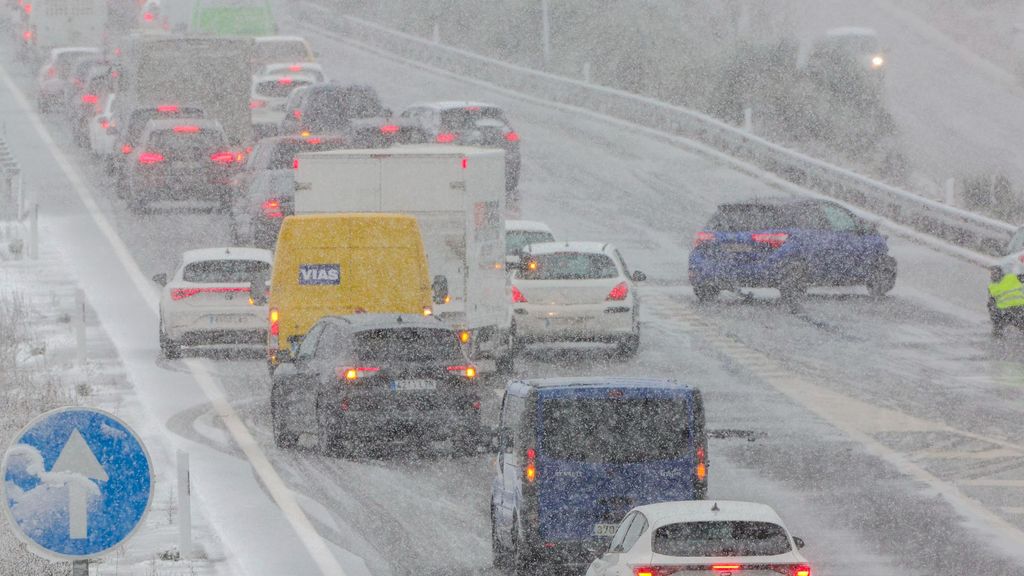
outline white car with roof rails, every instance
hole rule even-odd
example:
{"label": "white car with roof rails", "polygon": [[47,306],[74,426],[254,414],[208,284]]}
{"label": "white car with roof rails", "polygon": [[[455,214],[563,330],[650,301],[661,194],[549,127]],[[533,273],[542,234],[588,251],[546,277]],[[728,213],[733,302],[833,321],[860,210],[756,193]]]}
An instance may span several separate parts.
{"label": "white car with roof rails", "polygon": [[555,237],[548,225],[540,221],[520,220],[505,220],[506,240],[506,253],[511,254],[518,254],[527,245],[535,243],[552,242],[556,241]]}
{"label": "white car with roof rails", "polygon": [[638,271],[630,272],[619,251],[612,244],[595,242],[551,242],[526,245],[512,277],[512,305],[516,346],[539,342],[602,342],[616,344],[619,355],[630,356],[636,353],[640,344],[639,300],[633,283],[645,280],[646,275]]}
{"label": "white car with roof rails", "polygon": [[285,105],[293,90],[317,83],[317,79],[312,75],[300,73],[285,73],[287,74],[261,75],[253,77],[250,100],[251,122],[257,137],[272,135],[276,134],[278,125],[285,116]]}
{"label": "white car with roof rails", "polygon": [[266,340],[267,310],[266,305],[255,305],[250,298],[251,289],[264,289],[271,274],[273,255],[269,250],[241,247],[223,247],[192,250],[183,253],[181,263],[169,279],[166,274],[158,274],[152,279],[162,287],[159,306],[160,318],[160,343],[162,355],[166,358],[180,358],[183,346],[207,345],[264,344]]}
{"label": "white car with roof rails", "polygon": [[757,503],[729,501],[694,500],[660,503],[637,507],[630,511],[619,525],[606,551],[593,561],[586,572],[586,576],[666,576],[677,574],[691,576],[812,576],[811,565],[799,551],[804,545],[802,540],[791,535],[776,512],[769,506]]}
{"label": "white car with roof rails", "polygon": [[112,130],[113,104],[116,98],[116,93],[108,93],[103,98],[100,108],[101,112],[89,119],[88,126],[90,149],[93,154],[100,157],[106,157],[113,154],[116,137]]}
{"label": "white car with roof rails", "polygon": [[265,65],[262,69],[257,72],[256,76],[275,76],[295,74],[300,74],[314,77],[317,83],[322,83],[327,81],[326,75],[321,65],[315,62],[296,62],[292,63],[273,63]]}

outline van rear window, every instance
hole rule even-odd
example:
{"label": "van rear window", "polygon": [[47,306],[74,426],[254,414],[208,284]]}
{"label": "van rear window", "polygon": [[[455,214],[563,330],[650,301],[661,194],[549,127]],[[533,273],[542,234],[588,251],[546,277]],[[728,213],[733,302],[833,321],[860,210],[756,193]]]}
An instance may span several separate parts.
{"label": "van rear window", "polygon": [[618,463],[681,459],[689,452],[689,433],[687,427],[687,402],[682,399],[630,399],[594,398],[590,399],[560,399],[544,400],[542,404],[542,425],[541,454],[548,458],[568,461]]}

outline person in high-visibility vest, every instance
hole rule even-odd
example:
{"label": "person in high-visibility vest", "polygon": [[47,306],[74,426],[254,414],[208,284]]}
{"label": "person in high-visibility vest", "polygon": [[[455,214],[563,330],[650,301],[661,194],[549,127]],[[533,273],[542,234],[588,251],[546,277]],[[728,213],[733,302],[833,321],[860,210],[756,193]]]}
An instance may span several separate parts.
{"label": "person in high-visibility vest", "polygon": [[1024,331],[1024,286],[1019,276],[1005,272],[1001,266],[991,266],[990,271],[991,282],[988,287],[989,296],[988,305],[989,314],[993,324],[993,336],[1001,336],[1004,328],[1010,324]]}

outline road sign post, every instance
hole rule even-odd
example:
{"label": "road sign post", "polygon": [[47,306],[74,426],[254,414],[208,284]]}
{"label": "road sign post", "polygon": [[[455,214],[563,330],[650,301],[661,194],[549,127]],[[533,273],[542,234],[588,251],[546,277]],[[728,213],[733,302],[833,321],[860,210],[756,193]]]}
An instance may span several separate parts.
{"label": "road sign post", "polygon": [[16,534],[38,555],[55,560],[72,560],[74,574],[88,574],[88,560],[101,556],[129,538],[140,524],[151,502],[153,487],[153,471],[150,458],[139,438],[127,425],[113,415],[94,409],[73,407],[57,409],[39,416],[21,431],[4,455],[2,470],[2,506]]}

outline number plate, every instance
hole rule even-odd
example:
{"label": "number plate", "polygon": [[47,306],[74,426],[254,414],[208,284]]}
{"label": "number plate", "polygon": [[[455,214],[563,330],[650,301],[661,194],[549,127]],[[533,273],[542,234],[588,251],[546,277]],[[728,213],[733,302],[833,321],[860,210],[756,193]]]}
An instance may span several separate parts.
{"label": "number plate", "polygon": [[749,252],[753,250],[753,246],[747,244],[743,244],[736,243],[732,244],[724,244],[722,247],[723,250],[727,252]]}
{"label": "number plate", "polygon": [[215,315],[213,316],[209,316],[209,323],[212,325],[237,325],[246,323],[251,318],[246,315]]}
{"label": "number plate", "polygon": [[614,535],[618,528],[618,524],[596,524],[594,527],[594,535],[600,537],[610,537]]}
{"label": "number plate", "polygon": [[435,390],[437,386],[436,382],[432,380],[422,379],[406,379],[392,381],[390,388],[397,391],[412,391]]}

